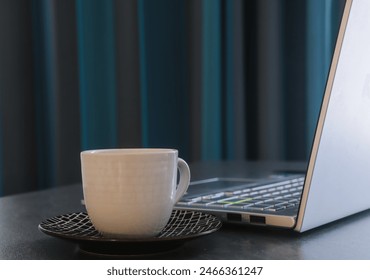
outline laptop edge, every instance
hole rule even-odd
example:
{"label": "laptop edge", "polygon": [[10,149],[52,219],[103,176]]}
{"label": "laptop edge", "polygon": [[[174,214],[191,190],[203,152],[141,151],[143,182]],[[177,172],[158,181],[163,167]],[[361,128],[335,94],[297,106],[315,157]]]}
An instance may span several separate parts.
{"label": "laptop edge", "polygon": [[[370,2],[362,1],[347,0],[344,10],[331,65],[314,140],[296,224],[295,230],[299,232],[306,231],[350,215],[369,209],[370,205],[370,176],[368,170],[370,163],[370,57],[368,53],[370,46],[370,39],[368,33],[370,25],[369,13],[370,9]],[[331,192],[335,195],[330,197]]]}

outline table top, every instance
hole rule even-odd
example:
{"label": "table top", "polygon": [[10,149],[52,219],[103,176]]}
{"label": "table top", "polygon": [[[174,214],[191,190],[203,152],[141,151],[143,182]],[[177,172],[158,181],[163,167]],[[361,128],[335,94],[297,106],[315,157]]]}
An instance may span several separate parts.
{"label": "table top", "polygon": [[[135,258],[156,259],[264,259],[270,260],[299,259],[370,259],[370,211],[363,212],[341,220],[304,233],[298,233],[287,230],[268,229],[263,227],[258,227],[234,225],[223,225],[219,231],[196,239],[191,239],[180,246],[169,251],[151,255],[135,256]],[[81,203],[82,195],[82,184],[75,184],[46,190],[15,195],[0,198],[0,259],[63,259],[102,259],[111,257],[86,254],[80,250],[78,244],[44,234],[38,228],[39,223],[48,218],[67,213],[86,211]],[[240,162],[203,162],[190,165],[193,179],[233,176],[243,176],[246,172],[252,174],[266,163]],[[305,163],[267,163],[267,165],[278,170],[304,170]],[[122,256],[119,258],[132,258],[132,256]]]}

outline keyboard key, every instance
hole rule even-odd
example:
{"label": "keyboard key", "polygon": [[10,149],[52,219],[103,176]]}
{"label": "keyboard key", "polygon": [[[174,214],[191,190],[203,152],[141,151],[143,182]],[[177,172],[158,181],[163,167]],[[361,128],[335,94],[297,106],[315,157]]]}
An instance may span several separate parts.
{"label": "keyboard key", "polygon": [[286,205],[287,210],[288,208],[292,208],[296,206],[296,204],[292,204],[290,203]]}
{"label": "keyboard key", "polygon": [[[263,185],[259,185],[252,187],[250,185],[246,186],[240,186],[240,189],[231,191],[221,192],[189,199],[183,199],[177,204],[189,207],[214,208],[225,208],[239,210],[243,209],[251,211],[253,210],[260,210],[277,211],[289,208],[293,208],[299,205],[301,194],[303,187],[304,178],[297,178],[295,179]],[[247,187],[244,189],[241,187]]]}
{"label": "keyboard key", "polygon": [[231,209],[238,210],[246,209],[246,208],[254,206],[254,203],[247,203],[243,204],[231,204],[227,205],[227,209]]}
{"label": "keyboard key", "polygon": [[273,205],[259,204],[255,205],[252,205],[248,207],[244,207],[245,210],[250,211],[263,211],[273,207]]}
{"label": "keyboard key", "polygon": [[279,211],[284,210],[287,208],[284,206],[280,206],[278,207],[272,207],[265,210],[269,211],[276,212]]}
{"label": "keyboard key", "polygon": [[272,198],[268,198],[262,201],[265,203],[268,203],[274,201],[274,199]]}
{"label": "keyboard key", "polygon": [[201,199],[215,199],[225,196],[225,193],[224,192],[220,192],[220,193],[213,194],[201,197],[203,198]]}

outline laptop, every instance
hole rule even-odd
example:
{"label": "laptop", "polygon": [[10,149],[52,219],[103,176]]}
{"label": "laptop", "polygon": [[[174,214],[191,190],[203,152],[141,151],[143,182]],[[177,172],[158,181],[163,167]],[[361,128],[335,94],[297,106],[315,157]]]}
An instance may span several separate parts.
{"label": "laptop", "polygon": [[216,215],[226,222],[292,229],[299,232],[303,232],[348,216],[369,209],[370,205],[370,0],[347,0],[345,6],[329,73],[307,168],[303,174],[282,174],[265,178],[209,178],[191,183],[185,196],[176,204],[176,208],[204,211]]}

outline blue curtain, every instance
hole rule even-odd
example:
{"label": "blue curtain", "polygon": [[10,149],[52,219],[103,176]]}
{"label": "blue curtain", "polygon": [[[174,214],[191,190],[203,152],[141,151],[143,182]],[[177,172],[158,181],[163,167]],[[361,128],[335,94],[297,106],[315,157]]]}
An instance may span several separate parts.
{"label": "blue curtain", "polygon": [[186,43],[186,34],[185,9],[187,0],[175,1],[164,0],[154,1],[138,0],[138,9],[140,56],[140,81],[142,146],[147,147],[177,147],[185,157],[189,152],[189,108],[190,100],[188,94],[187,82]]}
{"label": "blue curtain", "polygon": [[33,41],[34,65],[34,69],[33,73],[34,81],[35,114],[36,138],[36,149],[38,153],[37,172],[38,184],[45,185],[55,180],[55,138],[56,134],[54,132],[56,120],[54,113],[56,109],[56,75],[55,62],[56,43],[53,25],[55,14],[54,16],[53,2],[45,0],[32,2],[32,9],[33,31],[35,38]]}
{"label": "blue curtain", "polygon": [[201,159],[220,159],[222,155],[222,97],[221,93],[222,89],[222,74],[221,69],[222,65],[221,26],[222,28],[221,15],[221,0],[214,1],[210,0],[205,0],[203,3],[203,20],[202,25],[203,29],[202,52],[203,57],[202,62],[203,70],[202,74],[203,78],[202,97],[202,116],[201,120],[202,128],[202,142],[201,144],[202,150]]}
{"label": "blue curtain", "polygon": [[97,0],[77,0],[76,5],[77,27],[77,36],[79,75],[80,112],[81,142],[81,149],[108,148],[112,148],[117,146],[117,128],[115,100],[116,102],[115,48],[114,0],[103,1]]}
{"label": "blue curtain", "polygon": [[267,159],[306,160],[309,153],[314,129],[343,7],[343,0],[282,0],[278,1],[260,0],[243,1],[211,0],[124,0],[21,0],[0,2],[0,165],[0,195],[4,195],[80,182],[80,151],[85,149],[127,147],[170,147],[178,149],[181,156],[189,162],[203,160],[246,160]]}

